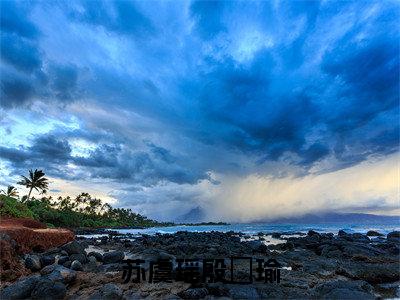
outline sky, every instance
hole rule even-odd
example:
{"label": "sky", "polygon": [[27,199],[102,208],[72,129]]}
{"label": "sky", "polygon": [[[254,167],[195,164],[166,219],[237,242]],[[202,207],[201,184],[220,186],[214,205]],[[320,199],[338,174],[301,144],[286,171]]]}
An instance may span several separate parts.
{"label": "sky", "polygon": [[[400,215],[399,104],[399,1],[379,1],[105,1],[1,1],[1,11],[0,186],[14,185],[30,169],[42,169],[50,179],[50,195],[75,195],[85,191],[119,207],[125,207],[159,220],[172,220],[196,208],[203,211],[207,220],[245,222],[324,212],[357,212]],[[20,186],[20,195],[27,191]]]}

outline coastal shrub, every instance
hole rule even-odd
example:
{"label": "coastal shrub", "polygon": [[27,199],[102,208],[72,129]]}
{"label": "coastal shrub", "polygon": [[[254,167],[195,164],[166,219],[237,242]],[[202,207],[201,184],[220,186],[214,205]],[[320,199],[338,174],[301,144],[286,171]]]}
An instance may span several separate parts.
{"label": "coastal shrub", "polygon": [[4,195],[0,195],[0,216],[6,216],[18,218],[35,218],[37,217],[25,204],[20,202],[16,199]]}
{"label": "coastal shrub", "polygon": [[74,228],[83,227],[94,228],[117,227],[146,227],[172,225],[169,223],[161,223],[147,218],[133,212],[129,209],[115,208],[108,206],[106,210],[101,213],[93,207],[102,207],[101,200],[91,198],[89,194],[82,194],[87,201],[86,206],[81,203],[77,204],[76,200],[69,198],[60,198],[55,202],[50,198],[44,197],[40,199],[31,198],[29,201],[21,202],[16,199],[2,195],[1,197],[2,201],[0,212],[2,216],[19,217],[23,217],[32,218],[48,225],[48,227],[61,227]]}

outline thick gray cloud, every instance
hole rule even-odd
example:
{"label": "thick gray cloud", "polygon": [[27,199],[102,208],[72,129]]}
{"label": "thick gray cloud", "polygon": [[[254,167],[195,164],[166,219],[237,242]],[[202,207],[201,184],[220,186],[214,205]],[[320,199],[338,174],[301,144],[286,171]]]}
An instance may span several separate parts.
{"label": "thick gray cloud", "polygon": [[[9,2],[2,3],[1,38],[1,106],[6,114],[24,110],[37,113],[38,118],[48,118],[73,123],[73,128],[49,126],[48,133],[39,132],[22,147],[2,145],[1,158],[17,170],[38,165],[56,176],[71,179],[82,177],[122,182],[136,189],[172,184],[196,185],[203,180],[215,182],[210,174],[223,174],[273,176],[302,176],[312,173],[326,173],[356,165],[372,157],[383,157],[399,151],[399,91],[399,33],[398,28],[399,4],[391,1],[350,2],[286,1],[234,2],[202,1],[165,3],[161,2],[81,1],[73,3]],[[80,172],[69,170],[73,164]]]}

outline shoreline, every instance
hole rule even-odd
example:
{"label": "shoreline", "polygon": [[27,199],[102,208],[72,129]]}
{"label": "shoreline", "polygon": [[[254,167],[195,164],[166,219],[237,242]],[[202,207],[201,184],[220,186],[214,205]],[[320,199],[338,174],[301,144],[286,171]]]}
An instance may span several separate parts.
{"label": "shoreline", "polygon": [[[199,299],[238,298],[244,299],[285,298],[361,298],[366,299],[379,297],[386,298],[400,297],[399,282],[400,256],[400,232],[393,232],[385,237],[374,231],[369,235],[358,233],[348,233],[341,231],[334,233],[321,233],[311,230],[306,234],[294,235],[284,231],[266,234],[262,232],[252,235],[241,232],[194,232],[182,231],[174,233],[104,235],[100,237],[87,237],[77,236],[74,241],[43,252],[32,252],[19,258],[29,270],[25,276],[13,283],[3,283],[1,294],[4,300],[21,290],[21,286],[30,291],[30,296],[38,292],[38,286],[54,284],[46,290],[57,293],[66,299],[78,298],[83,299],[106,299],[111,292],[117,299],[186,299],[195,298]],[[280,284],[272,284],[255,281],[251,284],[211,283],[203,283],[191,284],[183,282],[159,283],[123,283],[122,272],[124,266],[123,259],[144,259],[146,272],[149,271],[149,261],[156,261],[161,258],[167,258],[174,262],[174,268],[179,258],[192,259],[223,259],[229,268],[229,259],[233,256],[242,256],[254,258],[253,268],[256,268],[256,259],[274,258],[282,265]],[[54,290],[55,281],[59,287]],[[239,277],[247,275],[239,272]]]}

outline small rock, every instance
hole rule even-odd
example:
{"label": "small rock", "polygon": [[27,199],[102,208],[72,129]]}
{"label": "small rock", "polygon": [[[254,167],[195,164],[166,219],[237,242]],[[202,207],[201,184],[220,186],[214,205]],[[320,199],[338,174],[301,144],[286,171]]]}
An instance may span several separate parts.
{"label": "small rock", "polygon": [[70,260],[72,261],[77,260],[81,263],[84,264],[87,262],[87,258],[85,254],[83,253],[79,253],[81,254],[74,254],[70,255]]}
{"label": "small rock", "polygon": [[107,300],[113,300],[122,299],[123,295],[123,293],[122,289],[115,284],[109,283],[103,286],[100,291],[102,296],[101,298]]}
{"label": "small rock", "polygon": [[48,250],[43,254],[47,256],[48,255],[52,255],[57,254],[61,251],[60,250],[59,248],[52,248]]}
{"label": "small rock", "polygon": [[102,262],[103,260],[103,256],[102,254],[98,252],[92,251],[93,252],[89,252],[87,255],[88,257],[92,256],[95,257],[98,262]]}
{"label": "small rock", "polygon": [[66,287],[63,283],[59,282],[54,282],[48,279],[41,279],[37,284],[33,290],[31,295],[32,299],[44,299],[48,300],[59,299],[63,299],[66,295],[67,290]]}
{"label": "small rock", "polygon": [[369,236],[382,236],[384,235],[376,231],[371,230],[369,231],[368,231],[366,235]]}
{"label": "small rock", "polygon": [[61,265],[62,265],[66,262],[70,260],[68,256],[62,256],[58,258],[58,264]]}
{"label": "small rock", "polygon": [[186,290],[179,293],[178,296],[185,299],[198,299],[206,297],[208,294],[208,290],[205,288],[190,288]]}
{"label": "small rock", "polygon": [[123,251],[111,251],[109,252],[104,253],[103,258],[103,260],[104,264],[115,263],[117,263],[123,260],[125,256]]}
{"label": "small rock", "polygon": [[73,263],[69,260],[65,262],[62,264],[62,265],[67,268],[70,268],[71,267],[71,263]]}
{"label": "small rock", "polygon": [[348,234],[343,230],[339,230],[338,232],[338,236],[347,236]]}
{"label": "small rock", "polygon": [[274,232],[276,233],[272,233],[271,237],[275,239],[279,239],[281,237],[281,233],[280,233]]}
{"label": "small rock", "polygon": [[400,241],[400,231],[394,231],[387,234],[387,240],[389,241],[393,241],[395,242]]}
{"label": "small rock", "polygon": [[372,286],[367,283],[367,282],[359,280],[355,281],[337,280],[329,281],[316,286],[314,291],[317,298],[330,299],[375,299]]}
{"label": "small rock", "polygon": [[36,255],[28,255],[25,260],[25,266],[32,271],[39,271],[41,268],[42,267],[40,257]]}
{"label": "small rock", "polygon": [[307,234],[309,236],[318,235],[319,237],[319,233],[313,230],[309,230]]}
{"label": "small rock", "polygon": [[84,241],[81,241],[79,242],[83,249],[85,249],[89,247],[89,243],[88,242],[83,240]]}
{"label": "small rock", "polygon": [[41,263],[43,267],[46,266],[50,265],[55,263],[55,257],[52,255],[45,255],[47,256],[42,256],[41,259]]}
{"label": "small rock", "polygon": [[229,296],[233,299],[259,299],[261,298],[257,291],[257,290],[254,286],[238,285],[232,285],[229,289]]}
{"label": "small rock", "polygon": [[81,262],[77,260],[73,260],[75,261],[72,261],[70,269],[71,268],[73,270],[78,271],[82,271],[83,269]]}

